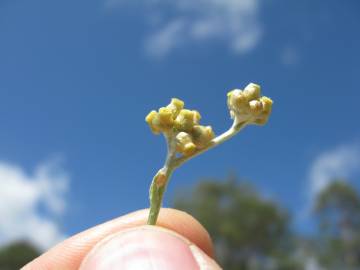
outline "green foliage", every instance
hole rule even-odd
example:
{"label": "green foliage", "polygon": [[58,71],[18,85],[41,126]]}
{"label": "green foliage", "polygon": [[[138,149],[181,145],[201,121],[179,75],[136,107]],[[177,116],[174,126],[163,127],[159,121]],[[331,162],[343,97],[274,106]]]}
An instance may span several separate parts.
{"label": "green foliage", "polygon": [[25,242],[16,242],[18,243],[13,243],[0,249],[0,270],[19,270],[23,266],[35,258],[40,255],[39,251],[29,244]]}
{"label": "green foliage", "polygon": [[[202,181],[193,190],[178,195],[175,201],[175,207],[187,211],[193,215],[206,227],[213,239],[221,265],[226,269],[281,269],[300,269],[291,259],[286,252],[291,244],[291,238],[289,233],[288,224],[289,219],[287,213],[274,202],[263,198],[251,187],[245,184],[239,184],[234,180],[230,180],[225,182],[219,181]],[[276,265],[276,268],[271,268],[270,265]]]}
{"label": "green foliage", "polygon": [[324,214],[330,211],[338,211],[342,215],[360,215],[360,199],[359,195],[355,189],[349,184],[343,181],[338,180],[331,183],[326,189],[319,193],[316,203],[315,212],[318,214]]}
{"label": "green foliage", "polygon": [[350,185],[343,181],[334,181],[317,196],[315,208],[315,212],[319,222],[320,241],[319,256],[321,263],[329,269],[360,269],[360,194]]}

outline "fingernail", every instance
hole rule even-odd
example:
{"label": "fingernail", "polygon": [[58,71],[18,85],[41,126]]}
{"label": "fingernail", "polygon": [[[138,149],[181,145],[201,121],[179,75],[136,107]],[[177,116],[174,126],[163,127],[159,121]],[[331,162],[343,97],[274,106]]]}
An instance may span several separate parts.
{"label": "fingernail", "polygon": [[97,245],[89,254],[85,259],[80,268],[82,270],[111,270],[116,269],[147,270],[162,269],[167,270],[200,269],[198,262],[193,253],[198,257],[198,249],[191,248],[189,242],[181,237],[169,231],[151,226],[146,226],[119,233],[105,240]]}

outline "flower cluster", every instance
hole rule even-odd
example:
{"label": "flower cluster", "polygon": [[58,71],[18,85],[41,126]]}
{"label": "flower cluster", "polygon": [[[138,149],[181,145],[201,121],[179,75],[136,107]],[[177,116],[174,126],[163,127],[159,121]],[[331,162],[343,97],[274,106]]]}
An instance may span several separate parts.
{"label": "flower cluster", "polygon": [[269,117],[271,113],[272,105],[273,101],[269,98],[264,96],[261,97],[261,93],[260,86],[253,83],[251,83],[246,86],[244,90],[237,89],[233,90],[228,93],[228,101],[227,101],[231,116],[238,123],[242,123],[263,125],[267,122]]}
{"label": "flower cluster", "polygon": [[173,136],[176,140],[176,150],[181,153],[187,156],[191,155],[198,149],[205,148],[214,137],[214,133],[210,126],[203,126],[199,124],[201,117],[200,112],[193,110],[184,109],[184,102],[173,97],[170,104],[165,107],[160,108],[158,111],[152,111],[146,116],[145,120],[149,125],[152,131],[156,134],[163,133],[169,136]]}
{"label": "flower cluster", "polygon": [[249,124],[255,124],[262,125],[267,122],[271,112],[273,101],[269,98],[261,95],[260,90],[260,86],[250,83],[244,90],[236,89],[229,92],[227,102],[231,116],[234,121],[230,128],[226,131],[214,138],[215,136],[211,126],[203,126],[199,124],[201,117],[198,111],[192,110],[184,109],[184,102],[175,98],[172,99],[170,104],[165,107],[161,107],[158,111],[151,111],[145,118],[151,129],[156,134],[163,133],[167,140],[168,146],[168,153],[163,167],[157,172],[152,181],[149,193],[150,203],[150,208],[147,225],[155,225],[161,208],[163,195],[170,178],[174,170],[190,159],[204,152],[221,144],[236,135],[243,128]]}

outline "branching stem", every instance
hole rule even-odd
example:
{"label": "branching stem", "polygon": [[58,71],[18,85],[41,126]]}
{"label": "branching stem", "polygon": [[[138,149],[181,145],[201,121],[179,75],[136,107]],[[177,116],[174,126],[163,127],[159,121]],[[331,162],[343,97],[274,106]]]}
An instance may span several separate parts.
{"label": "branching stem", "polygon": [[165,136],[167,143],[167,157],[164,166],[157,173],[153,178],[149,192],[150,204],[150,210],[147,223],[149,225],[155,225],[159,214],[162,203],[163,195],[166,189],[166,187],[174,170],[190,159],[216,146],[221,144],[237,134],[241,129],[247,125],[247,122],[238,123],[235,118],[233,125],[226,131],[220,135],[211,140],[207,146],[194,152],[192,155],[188,156],[183,155],[179,157],[176,156],[176,142],[175,133],[171,132],[166,133]]}

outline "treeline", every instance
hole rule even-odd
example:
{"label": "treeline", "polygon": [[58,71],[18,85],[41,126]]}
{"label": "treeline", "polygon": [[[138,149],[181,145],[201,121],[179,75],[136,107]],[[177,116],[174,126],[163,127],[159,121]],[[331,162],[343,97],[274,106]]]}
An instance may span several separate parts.
{"label": "treeline", "polygon": [[278,203],[270,199],[265,198],[250,185],[233,179],[225,181],[213,180],[203,180],[195,187],[178,193],[174,204],[175,208],[183,209],[197,218],[208,230],[214,242],[218,260],[225,269],[230,270],[300,270],[304,269],[321,270],[360,270],[360,194],[354,187],[344,181],[334,181],[316,196],[311,216],[316,220],[314,229],[317,233],[311,236],[300,235],[291,230],[292,218],[289,212]]}
{"label": "treeline", "polygon": [[[204,180],[194,187],[178,192],[173,207],[186,211],[196,217],[208,230],[215,244],[217,259],[225,270],[360,270],[360,195],[355,187],[344,181],[334,181],[318,194],[313,205],[312,214],[315,221],[314,235],[308,236],[300,235],[291,229],[292,217],[287,209],[274,200],[265,197],[249,184],[232,178],[225,181],[217,180]],[[39,255],[39,251],[32,246],[25,242],[16,242],[0,248],[0,270],[16,270]]]}

